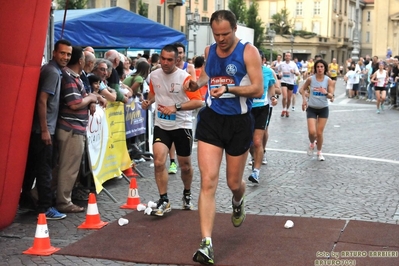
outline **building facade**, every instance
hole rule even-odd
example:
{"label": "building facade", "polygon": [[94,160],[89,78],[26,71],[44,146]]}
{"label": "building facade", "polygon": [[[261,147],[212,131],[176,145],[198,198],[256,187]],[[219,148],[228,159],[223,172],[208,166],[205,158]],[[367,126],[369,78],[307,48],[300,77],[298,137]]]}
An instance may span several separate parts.
{"label": "building facade", "polygon": [[[274,39],[273,51],[282,54],[288,51],[293,51],[294,56],[304,60],[317,54],[321,54],[326,61],[330,61],[335,57],[341,65],[345,60],[352,56],[357,28],[359,47],[359,56],[376,55],[381,58],[385,58],[388,46],[392,51],[394,56],[399,54],[399,7],[398,0],[254,0],[258,3],[260,16],[266,28],[273,24],[272,16],[285,8],[289,13],[289,20],[292,24],[292,29],[315,33],[315,36],[305,35],[292,37],[288,35],[276,35]],[[163,5],[160,0],[88,0],[87,8],[98,8],[118,6],[137,13],[144,8],[148,10],[146,16],[150,19],[183,32],[188,36],[189,44],[193,36],[193,28],[188,25],[186,15],[189,11],[193,13],[197,12],[200,16],[199,24],[208,24],[211,14],[216,10],[228,8],[229,0],[166,0]],[[270,40],[265,40],[264,48],[272,48]],[[244,0],[247,6],[251,5],[252,0]]]}

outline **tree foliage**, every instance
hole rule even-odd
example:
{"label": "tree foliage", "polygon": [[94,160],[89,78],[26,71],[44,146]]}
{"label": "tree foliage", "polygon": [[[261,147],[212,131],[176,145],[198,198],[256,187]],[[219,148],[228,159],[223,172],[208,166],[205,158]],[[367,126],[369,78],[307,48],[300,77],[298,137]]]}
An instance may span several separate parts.
{"label": "tree foliage", "polygon": [[253,1],[250,6],[248,10],[247,15],[246,26],[250,28],[254,29],[254,46],[258,47],[258,49],[261,45],[264,39],[264,34],[265,28],[261,25],[263,24],[261,18],[259,18],[259,4],[254,1]]}
{"label": "tree foliage", "polygon": [[289,19],[289,12],[286,8],[282,8],[280,12],[281,13],[277,13],[272,16],[272,23],[271,28],[276,31],[276,34],[283,35],[290,34],[293,32],[294,24],[293,19]]}
{"label": "tree foliage", "polygon": [[138,14],[144,17],[148,17],[148,4],[144,3],[140,0],[139,3]]}
{"label": "tree foliage", "polygon": [[245,23],[246,20],[247,10],[244,0],[230,0],[228,6],[229,10],[232,11],[235,15],[238,23]]}
{"label": "tree foliage", "polygon": [[[87,0],[69,0],[68,3],[68,8],[66,9],[85,9],[87,4]],[[56,1],[57,5],[57,9],[59,9],[64,10],[66,5],[66,1],[68,0],[58,0]]]}

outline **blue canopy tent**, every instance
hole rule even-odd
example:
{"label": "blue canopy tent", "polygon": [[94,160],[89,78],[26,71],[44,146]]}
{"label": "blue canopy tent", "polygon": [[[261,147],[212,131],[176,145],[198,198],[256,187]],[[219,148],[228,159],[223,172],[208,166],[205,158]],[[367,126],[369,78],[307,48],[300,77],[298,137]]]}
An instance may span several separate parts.
{"label": "blue canopy tent", "polygon": [[[88,9],[74,10],[68,10],[65,23],[64,32],[62,38],[71,41],[72,45],[83,46],[88,46],[108,48],[162,49],[165,45],[177,42],[187,43],[186,38],[184,34],[176,30],[119,7],[113,7],[111,8]],[[59,40],[61,36],[64,14],[64,10],[58,10],[54,12],[54,37],[55,41]]]}

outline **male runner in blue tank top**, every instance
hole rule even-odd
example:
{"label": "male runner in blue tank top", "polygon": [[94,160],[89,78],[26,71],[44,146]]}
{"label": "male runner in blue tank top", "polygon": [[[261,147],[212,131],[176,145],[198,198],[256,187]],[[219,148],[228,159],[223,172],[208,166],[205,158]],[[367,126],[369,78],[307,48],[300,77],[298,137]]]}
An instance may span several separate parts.
{"label": "male runner in blue tank top", "polygon": [[194,254],[193,260],[205,264],[214,264],[214,257],[211,237],[215,215],[215,194],[219,178],[220,166],[224,150],[226,154],[226,177],[228,185],[233,194],[232,201],[233,209],[232,222],[235,227],[239,227],[245,219],[244,196],[246,183],[242,178],[250,145],[253,135],[254,120],[251,114],[252,98],[260,98],[263,93],[263,80],[261,62],[257,48],[250,44],[241,42],[236,36],[237,22],[234,13],[228,10],[218,10],[212,14],[210,23],[216,43],[209,46],[205,49],[206,63],[197,82],[191,81],[185,84],[187,90],[194,91],[208,83],[208,91],[205,97],[206,107],[199,112],[196,133],[198,141],[198,162],[201,175],[201,187],[198,204],[202,239],[200,247]]}

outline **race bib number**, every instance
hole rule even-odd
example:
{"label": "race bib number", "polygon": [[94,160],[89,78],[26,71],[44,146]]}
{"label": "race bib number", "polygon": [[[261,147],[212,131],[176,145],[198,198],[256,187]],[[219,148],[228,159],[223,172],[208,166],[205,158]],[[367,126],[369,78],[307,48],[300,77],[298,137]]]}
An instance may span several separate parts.
{"label": "race bib number", "polygon": [[283,72],[283,77],[286,78],[290,78],[290,74],[292,73],[289,72]]}
{"label": "race bib number", "polygon": [[175,121],[176,119],[176,114],[173,113],[169,115],[167,115],[159,111],[157,113],[158,118],[161,119],[169,121]]}

